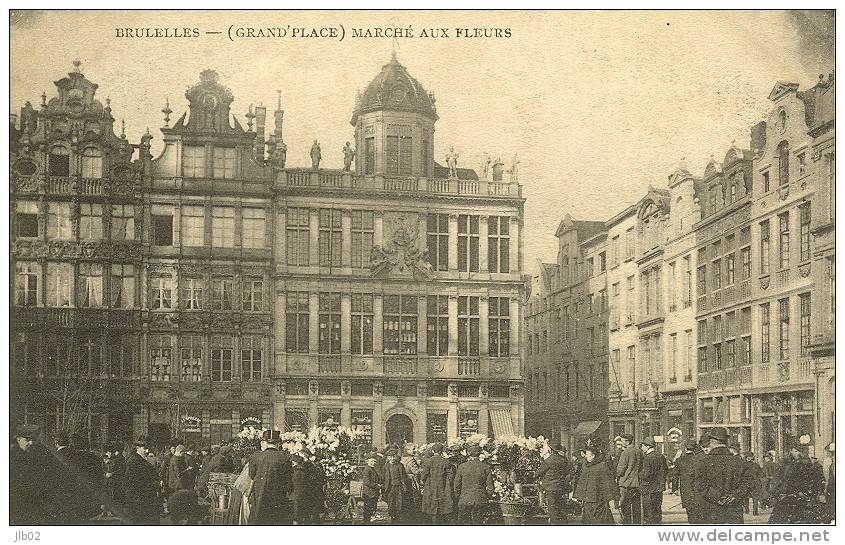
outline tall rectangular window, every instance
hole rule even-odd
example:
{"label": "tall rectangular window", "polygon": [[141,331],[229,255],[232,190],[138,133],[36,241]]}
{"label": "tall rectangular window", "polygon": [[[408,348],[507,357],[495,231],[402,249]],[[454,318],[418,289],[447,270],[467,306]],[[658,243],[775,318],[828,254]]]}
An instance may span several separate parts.
{"label": "tall rectangular window", "polygon": [[611,262],[612,266],[618,266],[620,259],[620,238],[618,234],[612,238],[611,245]]}
{"label": "tall rectangular window", "polygon": [[183,175],[186,178],[201,178],[205,177],[205,147],[201,146],[183,146],[183,161],[182,159]]}
{"label": "tall rectangular window", "polygon": [[135,240],[135,226],[134,217],[135,211],[133,205],[112,205],[111,210],[111,229],[110,236],[112,240],[118,240],[122,241]]}
{"label": "tall rectangular window", "polygon": [[254,278],[244,278],[243,282],[242,301],[243,305],[242,307],[244,311],[263,311],[264,307],[263,302],[264,298],[263,287],[263,280]]}
{"label": "tall rectangular window", "polygon": [[204,206],[183,205],[181,208],[181,246],[199,247],[204,245]]}
{"label": "tall rectangular window", "polygon": [[180,380],[183,382],[200,382],[202,378],[203,352],[203,337],[199,335],[185,335],[180,338]]}
{"label": "tall rectangular window", "polygon": [[779,225],[779,261],[781,270],[789,268],[790,262],[790,240],[789,217],[789,213],[786,212],[778,215]]}
{"label": "tall rectangular window", "polygon": [[809,292],[799,295],[800,305],[800,331],[801,353],[803,356],[809,355],[811,340],[811,295]]}
{"label": "tall rectangular window", "polygon": [[798,175],[803,176],[806,172],[806,154],[802,152],[796,155],[796,158],[798,162]]}
{"label": "tall rectangular window", "polygon": [[305,266],[309,265],[310,211],[306,208],[288,208],[286,216],[286,243],[287,265],[298,266]]}
{"label": "tall rectangular window", "polygon": [[709,371],[707,360],[707,346],[700,346],[698,349],[698,373],[705,373]]}
{"label": "tall rectangular window", "polygon": [[625,238],[626,246],[626,258],[632,258],[635,253],[635,238],[634,227],[630,227],[626,232]]}
{"label": "tall rectangular window", "polygon": [[713,290],[717,290],[721,289],[722,285],[722,266],[721,259],[717,259],[712,262],[712,272]]}
{"label": "tall rectangular window", "polygon": [[309,353],[309,296],[308,292],[287,292],[285,309],[286,317],[286,351],[289,353]]}
{"label": "tall rectangular window", "polygon": [[365,137],[364,154],[364,175],[373,175],[375,168],[375,146],[373,137]]}
{"label": "tall rectangular window", "polygon": [[351,299],[351,353],[359,355],[371,355],[373,352],[373,294],[352,294]]}
{"label": "tall rectangular window", "polygon": [[241,338],[241,372],[242,380],[246,382],[256,382],[261,381],[262,377],[263,356],[262,337],[257,335],[246,335]]}
{"label": "tall rectangular window", "polygon": [[387,355],[413,355],[417,353],[418,312],[417,297],[401,295],[384,295],[383,300],[383,353]]}
{"label": "tall rectangular window", "polygon": [[458,354],[462,356],[477,356],[479,352],[479,297],[475,296],[458,296]]}
{"label": "tall rectangular window", "polygon": [[769,274],[770,268],[770,224],[768,219],[760,223],[761,240],[760,241],[760,271],[761,275],[765,275]]}
{"label": "tall rectangular window", "polygon": [[731,285],[735,283],[735,253],[732,252],[725,257],[726,273],[726,277],[725,281],[726,285]]}
{"label": "tall rectangular window", "polygon": [[48,164],[49,166],[49,176],[64,177],[69,176],[70,170],[69,152],[66,148],[56,145],[50,151]]}
{"label": "tall rectangular window", "polygon": [[233,371],[233,337],[229,335],[214,335],[211,339],[211,375],[212,381],[219,382],[231,382]]}
{"label": "tall rectangular window", "polygon": [[181,278],[179,283],[180,293],[180,307],[184,310],[198,310],[202,309],[203,303],[203,280],[199,278]]}
{"label": "tall rectangular window", "polygon": [[340,293],[319,293],[319,321],[318,348],[320,354],[340,354],[341,336],[340,315],[341,297]]}
{"label": "tall rectangular window", "polygon": [[427,214],[427,236],[428,258],[433,270],[436,271],[448,271],[448,247],[449,243],[448,220],[449,218],[447,214]]}
{"label": "tall rectangular window", "polygon": [[231,179],[235,178],[235,170],[236,148],[213,147],[214,163],[213,162],[214,171],[214,178],[223,179]]}
{"label": "tall rectangular window", "polygon": [[30,201],[17,201],[15,204],[14,228],[16,237],[37,238],[39,234],[38,219],[38,206],[36,202]]}
{"label": "tall rectangular window", "polygon": [[510,249],[509,228],[510,218],[505,216],[488,216],[488,264],[490,272],[496,272],[505,273],[509,272],[509,255]]}
{"label": "tall rectangular window", "polygon": [[103,307],[103,269],[101,264],[95,263],[79,263],[79,269],[77,303],[79,307],[88,308]]}
{"label": "tall rectangular window", "polygon": [[71,263],[65,263],[47,262],[47,290],[46,305],[49,307],[66,307],[70,306],[71,297],[70,296],[73,283],[73,267]]}
{"label": "tall rectangular window", "polygon": [[387,136],[385,144],[386,146],[385,150],[386,170],[387,174],[391,175],[410,176],[412,173],[412,137],[408,136]]}
{"label": "tall rectangular window", "polygon": [[692,334],[692,330],[685,330],[685,353],[684,357],[685,365],[686,370],[685,379],[691,380],[692,371],[693,365],[692,353],[693,343]]}
{"label": "tall rectangular window", "polygon": [[111,269],[111,284],[110,282],[111,307],[128,309],[135,307],[135,295],[136,285],[135,266],[128,264],[112,264]]}
{"label": "tall rectangular window", "polygon": [[670,344],[671,352],[670,357],[671,373],[671,377],[673,381],[677,381],[677,367],[678,353],[677,338],[677,334],[670,334]]}
{"label": "tall rectangular window", "polygon": [[510,337],[510,299],[506,297],[491,297],[489,300],[489,316],[488,320],[489,340],[489,355],[492,357],[507,357],[510,353],[510,347],[509,343]]}
{"label": "tall rectangular window", "polygon": [[110,359],[110,375],[113,377],[129,377],[134,374],[135,368],[137,337],[133,334],[124,334],[122,335],[116,335],[109,341]]}
{"label": "tall rectangular window", "polygon": [[789,358],[789,348],[790,332],[789,328],[790,322],[790,313],[789,298],[778,300],[779,312],[779,360],[785,360]]}
{"label": "tall rectangular window", "polygon": [[47,211],[47,235],[48,239],[53,240],[57,239],[64,240],[73,238],[70,203],[49,203]]}
{"label": "tall rectangular window", "polygon": [[374,211],[354,210],[351,213],[351,259],[353,268],[365,268],[369,266],[374,240]]}
{"label": "tall rectangular window", "polygon": [[706,265],[700,265],[697,270],[697,292],[699,297],[706,295],[707,291],[706,270]]}
{"label": "tall rectangular window", "polygon": [[103,238],[103,208],[100,204],[83,203],[79,205],[79,238],[85,240],[98,240]]}
{"label": "tall rectangular window", "polygon": [[771,188],[770,183],[770,173],[767,171],[762,173],[763,185],[763,190],[764,194],[769,192]]}
{"label": "tall rectangular window", "polygon": [[741,263],[742,271],[742,279],[744,280],[750,278],[751,274],[751,247],[745,247],[740,250]]}
{"label": "tall rectangular window", "polygon": [[736,342],[734,338],[725,342],[726,348],[726,363],[728,367],[736,367]]}
{"label": "tall rectangular window", "polygon": [[342,228],[341,211],[332,209],[320,209],[319,214],[319,265],[323,267],[340,267],[342,264]]}
{"label": "tall rectangular window", "polygon": [[23,262],[17,262],[15,265],[15,279],[14,288],[15,296],[14,300],[16,306],[32,307],[37,306],[38,282],[40,272],[40,268],[37,263]]}
{"label": "tall rectangular window", "polygon": [[683,272],[684,276],[683,283],[683,307],[687,308],[691,306],[692,294],[692,280],[691,257],[686,255],[683,259]]}
{"label": "tall rectangular window", "polygon": [[234,208],[230,207],[220,207],[216,206],[212,208],[212,243],[213,247],[232,248],[234,245]]}
{"label": "tall rectangular window", "polygon": [[676,286],[676,281],[677,267],[676,262],[672,261],[669,265],[669,301],[670,309],[673,310],[676,308],[677,297]]}
{"label": "tall rectangular window", "polygon": [[152,242],[154,246],[173,246],[173,218],[172,214],[152,214],[152,236],[153,240]]}
{"label": "tall rectangular window", "polygon": [[233,279],[229,278],[213,278],[211,286],[212,288],[212,310],[232,310]]}
{"label": "tall rectangular window", "polygon": [[150,308],[167,310],[172,309],[172,278],[168,277],[153,277],[150,281]]}
{"label": "tall rectangular window", "polygon": [[449,338],[448,317],[448,296],[442,295],[432,295],[427,297],[427,354],[430,356],[444,356],[448,355],[448,342]]}
{"label": "tall rectangular window", "polygon": [[265,248],[266,242],[266,210],[259,208],[242,208],[242,243],[244,248],[251,248],[260,249]]}
{"label": "tall rectangular window", "polygon": [[477,272],[479,269],[479,216],[475,215],[459,215],[458,220],[458,270],[465,272]]}
{"label": "tall rectangular window", "polygon": [[713,348],[714,359],[713,366],[714,364],[713,370],[720,370],[723,368],[722,355],[722,343],[714,343]]}
{"label": "tall rectangular window", "polygon": [[568,340],[569,336],[570,324],[570,305],[564,305],[562,310],[563,318],[562,323],[561,336],[562,340]]}
{"label": "tall rectangular window", "polygon": [[81,159],[81,176],[84,178],[98,179],[102,178],[102,153],[96,147],[86,147],[83,151]]}
{"label": "tall rectangular window", "polygon": [[761,328],[761,363],[768,363],[770,360],[770,303],[760,304]]}
{"label": "tall rectangular window", "polygon": [[150,377],[152,381],[170,381],[171,377],[172,347],[172,338],[168,335],[151,335],[149,340],[150,352]]}
{"label": "tall rectangular window", "polygon": [[831,320],[835,319],[835,256],[828,256],[825,258],[827,266],[828,292],[829,301],[828,308],[829,317]]}
{"label": "tall rectangular window", "polygon": [[808,202],[803,204],[799,207],[800,221],[800,258],[801,262],[809,261],[811,257],[811,235],[810,231],[811,215],[810,203]]}

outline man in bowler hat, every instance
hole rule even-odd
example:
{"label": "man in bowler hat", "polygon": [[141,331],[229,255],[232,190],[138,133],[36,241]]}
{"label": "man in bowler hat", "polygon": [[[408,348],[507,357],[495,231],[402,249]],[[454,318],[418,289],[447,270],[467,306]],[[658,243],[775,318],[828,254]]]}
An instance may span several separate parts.
{"label": "man in bowler hat", "polygon": [[290,506],[287,498],[292,489],[292,467],[289,455],[279,449],[281,442],[280,432],[276,430],[264,430],[261,441],[261,451],[254,454],[249,461],[249,472],[253,485],[250,501],[251,524],[264,525],[285,524],[290,522]]}
{"label": "man in bowler hat", "polygon": [[707,443],[705,449],[707,456],[701,459],[696,465],[693,482],[697,506],[700,511],[699,523],[704,524],[743,524],[743,502],[750,494],[753,488],[753,477],[749,472],[747,463],[740,457],[732,454],[727,446],[728,440],[728,431],[723,427],[716,427],[708,430],[705,435]]}

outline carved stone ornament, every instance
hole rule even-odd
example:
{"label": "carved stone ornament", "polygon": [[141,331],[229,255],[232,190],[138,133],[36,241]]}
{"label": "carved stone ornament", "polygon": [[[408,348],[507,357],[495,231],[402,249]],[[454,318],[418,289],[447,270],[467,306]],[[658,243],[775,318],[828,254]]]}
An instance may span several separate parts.
{"label": "carved stone ornament", "polygon": [[309,382],[309,394],[312,396],[317,396],[319,392],[319,385],[317,381],[316,380],[312,380],[310,381]]}
{"label": "carved stone ornament", "polygon": [[520,395],[520,386],[518,385],[511,385],[509,389],[510,397],[514,398],[518,398]]}
{"label": "carved stone ornament", "polygon": [[790,361],[784,361],[778,362],[777,368],[778,370],[778,380],[781,382],[785,382],[789,380],[790,372]]}
{"label": "carved stone ornament", "polygon": [[488,383],[484,382],[480,384],[479,391],[479,396],[483,398],[488,396]]}
{"label": "carved stone ornament", "polygon": [[373,385],[373,393],[374,397],[381,397],[383,394],[383,384],[380,382],[374,382]]}
{"label": "carved stone ornament", "polygon": [[810,262],[799,265],[798,270],[800,277],[805,278],[806,278],[810,275],[811,271],[811,264]]}
{"label": "carved stone ornament", "polygon": [[418,233],[417,221],[412,221],[402,216],[393,216],[388,222],[389,240],[385,246],[375,245],[372,249],[370,259],[370,268],[373,276],[379,276],[389,273],[393,275],[418,278],[429,280],[434,278],[428,258],[428,252],[417,247]]}
{"label": "carved stone ornament", "polygon": [[761,289],[765,290],[769,288],[770,283],[770,279],[769,275],[764,277],[760,278],[760,285]]}
{"label": "carved stone ornament", "polygon": [[284,397],[286,394],[286,381],[282,380],[276,383],[276,391],[277,395]]}
{"label": "carved stone ornament", "polygon": [[352,364],[352,368],[357,371],[365,371],[368,367],[368,363],[366,359],[358,358],[357,359],[353,359]]}
{"label": "carved stone ornament", "polygon": [[503,361],[496,361],[493,366],[492,369],[495,374],[500,375],[504,374],[507,370],[507,363]]}
{"label": "carved stone ornament", "polygon": [[431,370],[436,373],[441,373],[443,372],[445,368],[445,364],[443,360],[433,360],[431,363]]}
{"label": "carved stone ornament", "polygon": [[427,384],[423,382],[417,384],[417,396],[421,398],[426,398],[428,394],[428,391]]}
{"label": "carved stone ornament", "polygon": [[456,384],[452,383],[450,383],[448,387],[448,391],[449,397],[456,398],[458,397],[458,389]]}
{"label": "carved stone ornament", "polygon": [[292,360],[287,360],[287,366],[288,370],[295,371],[301,371],[305,369],[306,365],[304,361],[296,359]]}
{"label": "carved stone ornament", "polygon": [[349,381],[342,381],[341,384],[341,395],[344,396],[349,396],[351,393],[351,382]]}

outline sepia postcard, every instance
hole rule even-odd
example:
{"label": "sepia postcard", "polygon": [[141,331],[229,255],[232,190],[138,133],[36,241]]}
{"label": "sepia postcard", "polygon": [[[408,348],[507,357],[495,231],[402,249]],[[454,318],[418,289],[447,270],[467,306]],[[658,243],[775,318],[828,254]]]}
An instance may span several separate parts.
{"label": "sepia postcard", "polygon": [[[443,526],[527,526],[592,526],[607,539],[662,541],[829,541],[835,517],[835,10],[585,11],[415,11],[9,10],[9,541],[48,541],[50,526],[371,526],[367,540],[400,525],[422,526],[423,537]],[[79,540],[141,539],[131,532],[88,528]],[[679,533],[638,528],[695,525]]]}

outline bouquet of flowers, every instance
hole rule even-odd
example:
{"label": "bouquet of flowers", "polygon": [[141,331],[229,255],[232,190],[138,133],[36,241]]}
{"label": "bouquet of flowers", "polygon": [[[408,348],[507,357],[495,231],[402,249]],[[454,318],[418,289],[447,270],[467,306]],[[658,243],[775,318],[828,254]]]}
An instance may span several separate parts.
{"label": "bouquet of flowers", "polygon": [[503,483],[499,481],[494,481],[494,495],[495,501],[502,503],[522,504],[527,505],[531,503],[531,500],[518,494],[512,486]]}
{"label": "bouquet of flowers", "polygon": [[262,435],[265,430],[250,426],[242,430],[234,438],[231,445],[233,450],[237,456],[243,458],[249,456],[260,449],[260,443]]}

